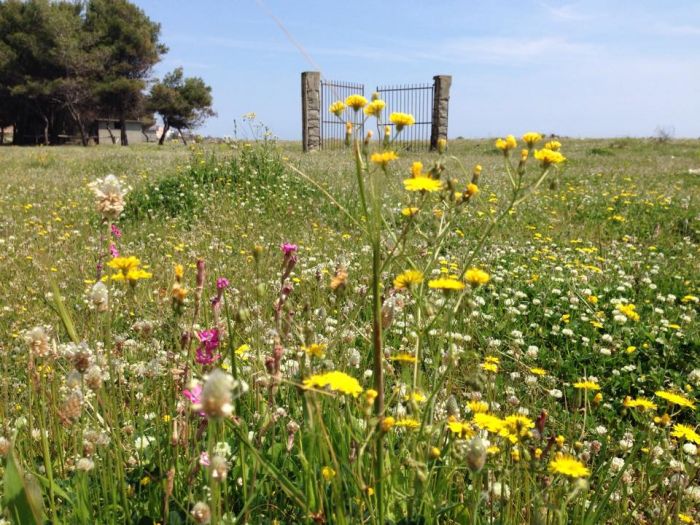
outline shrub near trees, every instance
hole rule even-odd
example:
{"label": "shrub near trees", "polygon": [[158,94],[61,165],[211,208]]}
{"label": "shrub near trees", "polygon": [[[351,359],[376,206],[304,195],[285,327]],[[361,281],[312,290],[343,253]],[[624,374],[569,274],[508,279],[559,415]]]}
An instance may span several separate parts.
{"label": "shrub near trees", "polygon": [[[89,0],[85,2],[38,0],[0,0],[0,128],[14,126],[13,140],[15,144],[56,143],[65,137],[78,136],[84,146],[90,141],[92,123],[99,117],[119,120],[122,146],[128,144],[125,123],[127,119],[148,120],[150,106],[146,90],[153,68],[168,49],[160,41],[160,24],[153,21],[139,8],[127,0]],[[174,87],[187,103],[175,110],[166,111],[172,127],[179,129],[196,125],[212,113],[210,90],[201,79],[184,79],[181,69],[165,78],[163,84],[171,77]]]}

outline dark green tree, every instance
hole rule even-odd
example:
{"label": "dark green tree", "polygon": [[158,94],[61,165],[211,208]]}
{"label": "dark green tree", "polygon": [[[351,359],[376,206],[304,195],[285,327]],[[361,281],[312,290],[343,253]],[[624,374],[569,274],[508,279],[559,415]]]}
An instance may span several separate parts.
{"label": "dark green tree", "polygon": [[85,18],[86,31],[94,38],[94,48],[103,59],[103,76],[96,82],[94,92],[105,115],[111,115],[119,119],[121,130],[121,145],[127,145],[126,118],[140,118],[144,108],[144,92],[150,72],[167,48],[159,41],[160,25],[150,20],[142,10],[127,0],[89,0]]}
{"label": "dark green tree", "polygon": [[181,130],[186,129],[191,130],[202,124],[206,118],[216,115],[212,108],[213,101],[210,87],[199,77],[185,77],[181,67],[165,75],[162,81],[157,82],[152,86],[147,106],[149,110],[159,114],[163,120],[164,128],[158,144],[163,144],[167,132],[172,128],[178,131],[182,140],[186,145],[186,140]]}

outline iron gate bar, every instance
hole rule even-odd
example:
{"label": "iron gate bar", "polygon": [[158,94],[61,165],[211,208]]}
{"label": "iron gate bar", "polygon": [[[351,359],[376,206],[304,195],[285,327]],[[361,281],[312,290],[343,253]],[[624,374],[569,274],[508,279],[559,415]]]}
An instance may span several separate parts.
{"label": "iron gate bar", "polygon": [[[365,89],[363,84],[356,83],[321,79],[320,101],[321,119],[321,149],[335,149],[344,147],[345,139],[345,124],[328,110],[330,104],[338,100],[344,101],[349,95],[356,94],[364,95]],[[359,137],[364,136],[364,114],[361,110],[356,112],[347,108],[344,114],[346,120],[351,121],[355,129],[359,129]]]}
{"label": "iron gate bar", "polygon": [[382,113],[379,126],[391,126],[393,134],[395,126],[388,119],[390,114],[394,112],[411,113],[415,119],[415,124],[402,130],[395,143],[402,145],[408,149],[416,149],[429,146],[431,134],[434,93],[434,84],[409,84],[400,86],[396,85],[377,86],[377,91],[386,104],[385,109]]}

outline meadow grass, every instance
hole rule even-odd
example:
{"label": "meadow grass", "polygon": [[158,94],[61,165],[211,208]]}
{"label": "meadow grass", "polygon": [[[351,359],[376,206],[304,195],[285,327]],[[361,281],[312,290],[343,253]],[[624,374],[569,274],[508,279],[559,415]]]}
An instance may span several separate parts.
{"label": "meadow grass", "polygon": [[[299,144],[265,140],[214,145],[113,148],[1,148],[0,243],[2,386],[0,449],[4,457],[3,513],[15,523],[256,523],[691,523],[699,519],[697,404],[700,399],[700,333],[697,328],[700,226],[700,176],[688,171],[700,167],[700,142],[693,140],[561,140],[566,158],[523,203],[508,209],[511,187],[501,151],[489,140],[452,140],[445,154],[401,150],[384,172],[368,159],[358,178],[352,149],[301,154]],[[449,190],[435,194],[406,193],[403,184],[416,160],[463,193],[477,163],[482,167],[477,193],[458,206]],[[118,221],[102,219],[87,184],[112,173],[130,190]],[[474,267],[489,275],[456,294],[429,288],[428,281],[453,277],[462,283],[465,269]],[[143,277],[128,284],[107,264],[117,254],[139,258]],[[423,273],[422,282],[404,288],[394,280],[409,268]],[[96,281],[105,275],[107,300],[95,290]],[[346,374],[335,383],[323,375],[333,370]],[[527,181],[541,173],[532,158]],[[401,212],[410,207],[421,208],[415,216]],[[379,371],[385,387],[376,392]]]}

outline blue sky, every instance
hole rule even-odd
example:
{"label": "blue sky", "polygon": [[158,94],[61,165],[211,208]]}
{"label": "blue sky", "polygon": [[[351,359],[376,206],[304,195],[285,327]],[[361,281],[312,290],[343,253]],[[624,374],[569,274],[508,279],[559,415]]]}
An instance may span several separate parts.
{"label": "blue sky", "polygon": [[[171,49],[156,69],[157,76],[182,65],[187,76],[200,76],[212,86],[217,117],[210,120],[199,131],[219,136],[232,134],[234,119],[252,111],[282,139],[300,139],[300,72],[319,68],[327,79],[363,82],[369,94],[376,85],[427,82],[436,74],[452,74],[449,137],[488,137],[531,130],[580,137],[652,136],[658,126],[673,130],[676,137],[700,137],[700,1],[592,1],[571,2],[537,1],[397,1],[265,0],[264,5],[253,0],[135,0],[150,17],[162,24],[162,41]],[[305,54],[294,45],[268,13],[280,21]]]}

